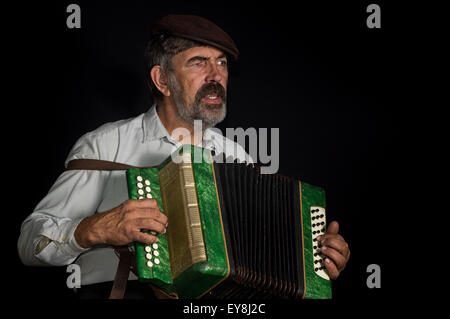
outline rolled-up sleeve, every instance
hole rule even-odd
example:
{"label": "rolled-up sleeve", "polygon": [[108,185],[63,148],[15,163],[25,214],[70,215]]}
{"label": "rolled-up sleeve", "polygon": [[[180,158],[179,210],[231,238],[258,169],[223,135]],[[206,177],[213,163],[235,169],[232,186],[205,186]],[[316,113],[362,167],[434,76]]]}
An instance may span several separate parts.
{"label": "rolled-up sleeve", "polygon": [[[75,230],[82,219],[95,213],[102,200],[102,195],[109,172],[102,171],[70,170],[62,173],[58,178],[48,193],[37,206],[32,214],[27,217],[22,224],[18,244],[18,252],[22,262],[27,265],[36,266],[62,266],[72,263],[82,252],[89,250],[79,246],[74,237]],[[90,135],[84,135],[74,146],[66,161],[66,165],[69,160],[76,158],[99,158],[98,142]]]}

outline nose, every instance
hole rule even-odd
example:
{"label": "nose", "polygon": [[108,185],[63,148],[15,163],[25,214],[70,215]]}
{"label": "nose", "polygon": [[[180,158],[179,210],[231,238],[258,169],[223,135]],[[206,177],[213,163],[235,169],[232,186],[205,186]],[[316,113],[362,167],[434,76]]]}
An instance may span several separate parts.
{"label": "nose", "polygon": [[214,82],[218,82],[219,84],[222,80],[224,75],[222,73],[224,72],[217,67],[219,66],[213,63],[208,63],[209,66],[207,72],[206,79],[205,79],[207,83]]}

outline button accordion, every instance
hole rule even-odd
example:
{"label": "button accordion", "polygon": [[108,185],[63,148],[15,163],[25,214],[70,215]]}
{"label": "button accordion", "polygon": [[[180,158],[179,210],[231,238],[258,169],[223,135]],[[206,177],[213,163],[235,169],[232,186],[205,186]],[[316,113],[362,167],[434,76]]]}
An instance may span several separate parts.
{"label": "button accordion", "polygon": [[136,242],[134,246],[137,272],[140,281],[152,284],[166,293],[181,298],[298,298],[331,299],[331,282],[324,265],[324,259],[316,238],[325,232],[326,223],[325,204],[325,193],[321,188],[277,174],[261,174],[258,167],[235,162],[231,163],[213,157],[210,151],[193,146],[181,148],[157,167],[128,169],[126,174],[130,199],[155,198],[161,211],[168,216],[168,225],[166,234],[153,233],[160,240],[152,246]]}

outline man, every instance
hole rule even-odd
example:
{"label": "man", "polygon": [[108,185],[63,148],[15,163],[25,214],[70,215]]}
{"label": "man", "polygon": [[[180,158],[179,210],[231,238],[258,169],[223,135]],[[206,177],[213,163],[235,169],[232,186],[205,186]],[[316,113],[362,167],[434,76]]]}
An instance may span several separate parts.
{"label": "man", "polygon": [[[156,103],[148,112],[135,118],[106,124],[80,138],[71,151],[66,161],[66,167],[72,159],[97,159],[125,163],[135,166],[152,166],[157,165],[183,144],[198,145],[241,160],[251,160],[242,147],[227,139],[211,128],[223,120],[226,114],[226,94],[228,75],[228,60],[237,58],[238,51],[232,39],[220,28],[208,20],[196,16],[170,15],[158,20],[152,27],[152,37],[147,47],[145,55],[149,71],[149,86]],[[123,171],[67,170],[59,177],[48,194],[38,205],[33,213],[23,222],[18,243],[18,251],[23,262],[28,265],[67,265],[74,262],[80,266],[82,286],[107,282],[110,289],[117,267],[118,259],[111,246],[124,246],[136,241],[151,244],[157,241],[157,237],[140,231],[146,229],[165,234],[167,226],[167,217],[159,211],[154,199],[127,200],[127,186]],[[336,279],[348,260],[349,253],[348,245],[338,233],[338,225],[333,221],[323,239],[323,251],[329,258],[326,266],[332,279]],[[202,120],[202,134],[194,134],[194,120]],[[138,279],[130,273],[129,280]]]}

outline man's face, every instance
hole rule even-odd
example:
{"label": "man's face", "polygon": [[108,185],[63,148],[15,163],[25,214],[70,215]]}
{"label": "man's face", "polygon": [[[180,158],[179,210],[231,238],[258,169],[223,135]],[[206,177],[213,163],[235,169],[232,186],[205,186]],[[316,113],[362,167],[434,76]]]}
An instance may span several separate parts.
{"label": "man's face", "polygon": [[223,120],[226,114],[226,90],[228,77],[227,60],[225,54],[221,51],[212,47],[195,47],[184,51],[175,56],[172,61],[173,71],[169,76],[169,84],[172,96],[181,118],[188,123],[193,123],[194,119],[202,120],[204,128],[213,126]]}

